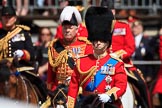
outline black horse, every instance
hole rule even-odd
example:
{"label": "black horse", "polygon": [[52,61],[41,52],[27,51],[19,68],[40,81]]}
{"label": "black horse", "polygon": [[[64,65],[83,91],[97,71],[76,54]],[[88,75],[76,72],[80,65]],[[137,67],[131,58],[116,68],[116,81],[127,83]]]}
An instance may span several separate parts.
{"label": "black horse", "polygon": [[58,85],[58,86],[54,92],[52,94],[52,98],[53,96],[52,101],[52,106],[55,108],[57,108],[57,106],[61,106],[65,108],[67,108],[66,103],[68,90],[68,86],[65,85],[65,84],[62,84]]}

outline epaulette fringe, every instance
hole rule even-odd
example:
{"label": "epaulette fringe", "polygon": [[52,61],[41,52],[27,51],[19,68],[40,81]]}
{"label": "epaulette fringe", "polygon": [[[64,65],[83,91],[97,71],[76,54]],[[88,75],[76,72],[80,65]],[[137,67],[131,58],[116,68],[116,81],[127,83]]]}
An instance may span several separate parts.
{"label": "epaulette fringe", "polygon": [[117,56],[115,56],[115,53],[110,53],[112,54],[109,54],[111,58],[112,58],[119,61],[119,62],[123,62],[122,59],[121,59]]}
{"label": "epaulette fringe", "polygon": [[25,25],[15,25],[18,27],[22,28],[27,31],[30,31],[30,27]]}
{"label": "epaulette fringe", "polygon": [[87,39],[86,37],[78,37],[78,40],[86,42],[86,44],[90,44],[92,43],[88,40]]}

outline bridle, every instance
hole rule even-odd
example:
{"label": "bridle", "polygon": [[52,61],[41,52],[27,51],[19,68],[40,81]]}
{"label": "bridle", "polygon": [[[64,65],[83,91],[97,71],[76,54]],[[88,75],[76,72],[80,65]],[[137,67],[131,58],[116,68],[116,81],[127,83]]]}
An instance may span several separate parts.
{"label": "bridle", "polygon": [[[65,88],[61,88],[59,89],[58,90],[58,91],[54,97],[53,100],[53,104],[55,107],[55,101],[59,93],[64,94],[62,95],[66,98],[64,99],[67,99],[67,97],[63,90]],[[66,103],[61,100],[60,100],[56,102],[58,105],[64,105],[62,104]]]}

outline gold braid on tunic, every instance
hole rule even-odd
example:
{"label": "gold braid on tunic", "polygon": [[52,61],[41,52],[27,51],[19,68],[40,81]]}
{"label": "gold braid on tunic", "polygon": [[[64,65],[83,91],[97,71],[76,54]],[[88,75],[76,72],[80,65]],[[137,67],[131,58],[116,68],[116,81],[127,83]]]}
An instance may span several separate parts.
{"label": "gold braid on tunic", "polygon": [[97,68],[96,66],[92,66],[89,70],[85,71],[82,71],[80,68],[80,60],[77,61],[77,66],[76,64],[78,72],[82,75],[82,76],[87,75],[80,84],[81,87],[88,79],[89,78],[96,72]]}
{"label": "gold braid on tunic", "polygon": [[60,52],[56,59],[52,58],[54,57],[54,51],[55,49],[53,47],[54,43],[59,39],[55,39],[51,41],[48,49],[49,62],[52,67],[56,67],[60,64],[65,63],[67,63],[68,57],[68,53],[67,55],[68,51],[66,49]]}
{"label": "gold braid on tunic", "polygon": [[0,39],[0,60],[4,58],[7,58],[8,52],[8,40],[9,40],[22,30],[23,29],[19,27],[15,27],[17,28],[15,29],[11,32],[8,33],[4,38]]}

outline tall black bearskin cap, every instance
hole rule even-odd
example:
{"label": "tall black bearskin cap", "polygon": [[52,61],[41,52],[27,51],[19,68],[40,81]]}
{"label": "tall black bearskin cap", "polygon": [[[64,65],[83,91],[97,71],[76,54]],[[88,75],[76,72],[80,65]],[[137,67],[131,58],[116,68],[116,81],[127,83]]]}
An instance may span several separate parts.
{"label": "tall black bearskin cap", "polygon": [[110,9],[114,9],[114,1],[116,0],[102,0],[101,2],[101,6],[104,7],[106,7]]}
{"label": "tall black bearskin cap", "polygon": [[109,9],[105,7],[97,7],[91,6],[87,11],[85,17],[85,23],[87,28],[88,34],[88,40],[90,40],[92,42],[98,40],[105,42],[110,42],[111,45],[112,36],[113,24],[114,17],[110,9]]}
{"label": "tall black bearskin cap", "polygon": [[1,16],[6,16],[7,15],[12,16],[16,16],[16,14],[15,9],[11,6],[3,6],[2,9]]}

